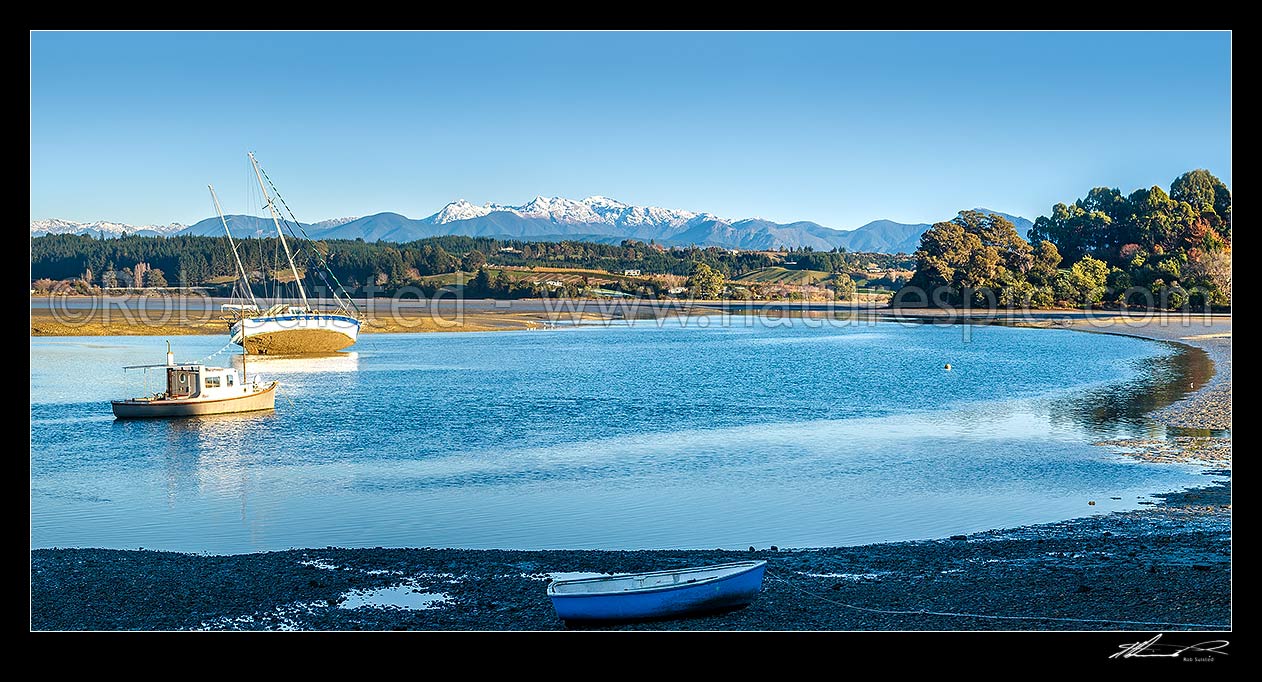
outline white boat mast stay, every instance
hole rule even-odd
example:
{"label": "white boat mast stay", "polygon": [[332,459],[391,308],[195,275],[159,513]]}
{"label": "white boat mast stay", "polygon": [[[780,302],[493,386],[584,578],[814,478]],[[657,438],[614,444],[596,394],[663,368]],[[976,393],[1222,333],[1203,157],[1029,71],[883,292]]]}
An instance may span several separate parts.
{"label": "white boat mast stay", "polygon": [[253,152],[248,152],[257,179],[276,229],[296,282],[302,303],[305,309],[311,309],[300,278],[279,222],[279,217],[264,183],[258,164]]}
{"label": "white boat mast stay", "polygon": [[238,253],[235,242],[232,237],[227,223],[213,186],[208,184],[208,188],[212,197],[216,210],[223,224],[236,264],[244,288],[245,294],[258,311],[258,305],[251,288],[248,277]]}

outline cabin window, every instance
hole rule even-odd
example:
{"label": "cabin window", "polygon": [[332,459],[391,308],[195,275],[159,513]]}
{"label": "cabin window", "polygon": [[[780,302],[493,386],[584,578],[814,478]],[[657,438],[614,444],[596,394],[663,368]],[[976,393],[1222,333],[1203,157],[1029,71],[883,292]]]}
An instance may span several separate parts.
{"label": "cabin window", "polygon": [[216,376],[207,376],[205,379],[205,387],[210,388],[215,388],[220,386],[220,377]]}
{"label": "cabin window", "polygon": [[230,374],[226,376],[226,385],[229,386],[233,386],[234,384],[234,376]]}

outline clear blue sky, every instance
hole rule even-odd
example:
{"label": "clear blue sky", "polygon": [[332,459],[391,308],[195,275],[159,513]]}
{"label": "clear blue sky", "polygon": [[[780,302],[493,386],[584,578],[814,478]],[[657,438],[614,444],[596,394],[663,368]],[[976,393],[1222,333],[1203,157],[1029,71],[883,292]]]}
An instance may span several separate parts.
{"label": "clear blue sky", "polygon": [[229,213],[246,209],[247,150],[254,150],[302,221],[393,211],[415,218],[431,215],[451,199],[520,204],[536,195],[582,197],[599,193],[633,203],[852,228],[879,217],[914,223],[947,218],[961,208],[983,206],[1032,218],[1097,186],[1166,186],[1183,170],[1207,167],[1231,186],[1230,33],[687,33],[34,33],[31,37],[31,218],[104,219],[135,224],[195,221],[213,214],[204,186],[214,182]]}

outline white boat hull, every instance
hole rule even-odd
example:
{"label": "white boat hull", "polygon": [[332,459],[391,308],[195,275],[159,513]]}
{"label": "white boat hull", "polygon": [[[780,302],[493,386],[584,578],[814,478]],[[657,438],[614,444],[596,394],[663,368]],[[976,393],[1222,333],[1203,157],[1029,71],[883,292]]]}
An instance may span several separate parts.
{"label": "white boat hull", "polygon": [[204,398],[172,399],[136,399],[111,401],[112,409],[116,418],[127,419],[188,417],[273,410],[278,382],[274,381],[259,390],[252,390],[243,386],[241,395],[233,395],[208,399]]}
{"label": "white boat hull", "polygon": [[361,321],[347,315],[326,313],[295,313],[270,316],[248,317],[233,323],[230,332],[232,342],[243,347],[247,353],[265,355],[286,355],[336,352],[356,343]]}
{"label": "white boat hull", "polygon": [[674,617],[747,605],[760,593],[766,566],[766,561],[745,561],[728,564],[677,569],[653,572],[556,581],[548,586],[547,591],[559,618],[568,621],[593,620],[631,620]]}

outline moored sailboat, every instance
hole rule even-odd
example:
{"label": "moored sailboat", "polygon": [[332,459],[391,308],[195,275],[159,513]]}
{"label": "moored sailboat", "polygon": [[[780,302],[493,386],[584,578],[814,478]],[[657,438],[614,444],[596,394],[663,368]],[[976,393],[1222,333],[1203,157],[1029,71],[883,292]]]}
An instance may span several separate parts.
{"label": "moored sailboat", "polygon": [[[249,153],[250,161],[293,277],[300,300],[300,304],[278,303],[262,310],[252,292],[248,276],[242,264],[222,209],[212,186],[210,191],[229,241],[243,288],[243,296],[249,299],[250,304],[233,304],[223,309],[230,314],[230,341],[244,348],[246,353],[276,355],[327,353],[341,350],[356,343],[361,323],[350,297],[342,290],[343,296],[339,296],[340,283],[330,289],[337,311],[321,311],[311,305],[281,225],[282,219],[264,182],[264,176],[253,153]],[[327,271],[327,264],[320,263]]]}

